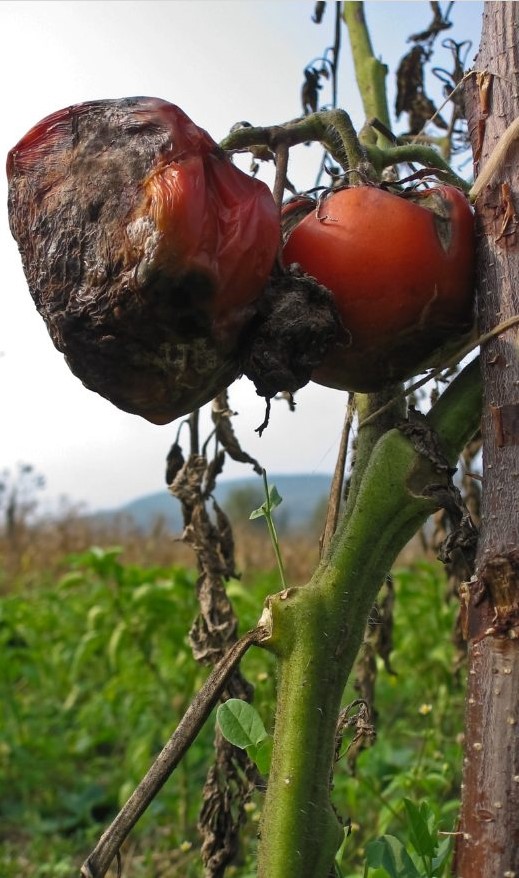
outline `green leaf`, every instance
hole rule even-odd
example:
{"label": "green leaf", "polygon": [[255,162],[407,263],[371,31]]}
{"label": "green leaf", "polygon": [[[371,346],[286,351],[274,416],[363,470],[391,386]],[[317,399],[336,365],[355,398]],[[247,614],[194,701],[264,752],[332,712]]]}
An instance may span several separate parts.
{"label": "green leaf", "polygon": [[107,654],[112,671],[116,670],[118,662],[118,657],[122,640],[123,637],[127,630],[127,626],[125,621],[120,621],[114,629],[110,637],[107,648]]}
{"label": "green leaf", "polygon": [[366,860],[369,867],[376,868],[382,867],[390,878],[421,878],[420,874],[417,869],[404,846],[396,837],[389,835],[384,835],[378,839],[369,843],[366,847]]}
{"label": "green leaf", "polygon": [[266,501],[258,508],[252,511],[249,517],[249,520],[253,520],[262,517],[270,517],[272,510],[281,504],[282,499],[275,485],[268,486],[265,470],[263,473],[266,497]]}
{"label": "green leaf", "polygon": [[342,875],[340,868],[344,855],[350,832],[349,828],[345,827],[343,831],[343,839],[340,846],[337,851],[335,858],[336,871],[338,869],[338,874]]}
{"label": "green leaf", "polygon": [[249,745],[246,749],[250,759],[254,762],[260,773],[264,776],[268,775],[270,768],[273,745],[273,737],[268,735],[256,745]]}
{"label": "green leaf", "polygon": [[453,841],[452,836],[446,836],[439,844],[437,850],[437,855],[433,858],[432,863],[433,873],[438,876],[442,875],[444,867],[447,862],[452,850],[452,843]]}
{"label": "green leaf", "polygon": [[58,580],[57,587],[60,589],[70,588],[83,583],[85,578],[83,573],[78,571],[70,571],[64,575]]}
{"label": "green leaf", "polygon": [[410,799],[404,799],[404,803],[407,815],[409,827],[409,838],[412,845],[419,856],[431,858],[435,855],[437,846],[435,838],[431,835],[428,825],[428,819],[430,815],[430,810],[425,802],[418,808]]}
{"label": "green leaf", "polygon": [[282,498],[279,494],[277,489],[275,485],[271,485],[273,486],[269,486],[268,493],[268,500],[269,506],[271,510],[279,506],[282,502]]}
{"label": "green leaf", "polygon": [[253,706],[240,699],[230,699],[220,706],[217,711],[217,721],[224,736],[231,743],[243,749],[247,749],[251,745],[255,747],[268,736],[262,720]]}
{"label": "green leaf", "polygon": [[99,621],[103,622],[105,611],[101,605],[97,604],[90,607],[90,608],[87,614],[86,621],[86,628],[90,631],[94,631],[101,627],[101,625],[97,625]]}
{"label": "green leaf", "polygon": [[266,517],[267,511],[265,507],[265,503],[262,506],[252,511],[249,516],[249,520],[253,520],[262,517]]}

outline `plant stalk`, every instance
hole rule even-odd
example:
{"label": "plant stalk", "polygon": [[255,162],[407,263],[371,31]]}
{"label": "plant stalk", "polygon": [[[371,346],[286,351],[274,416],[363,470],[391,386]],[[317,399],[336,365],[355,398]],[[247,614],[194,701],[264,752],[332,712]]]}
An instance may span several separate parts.
{"label": "plant stalk", "polygon": [[[439,472],[430,458],[415,450],[410,440],[396,428],[384,433],[373,449],[359,485],[354,506],[344,515],[328,552],[307,586],[292,588],[270,598],[267,603],[272,623],[272,635],[263,644],[277,655],[279,675],[278,702],[272,764],[263,812],[258,878],[328,878],[343,831],[330,802],[330,785],[333,763],[336,727],[342,694],[362,640],[368,616],[379,589],[399,552],[427,517],[441,505],[429,491],[430,485],[447,484],[447,474]],[[435,428],[449,462],[454,464],[466,440],[478,428],[481,409],[480,371],[471,364],[449,387],[447,401],[436,403],[427,420]]]}
{"label": "plant stalk", "polygon": [[310,141],[320,142],[335,160],[346,170],[354,171],[361,166],[364,175],[370,176],[372,172],[364,147],[360,143],[349,115],[342,108],[316,112],[302,118],[293,120],[282,125],[263,127],[243,127],[232,132],[219,144],[222,149],[232,152],[245,151],[253,147],[267,146],[273,153],[277,152],[280,144],[284,144],[287,148]]}
{"label": "plant stalk", "polygon": [[[374,54],[364,14],[364,3],[352,0],[343,4],[343,18],[348,31],[357,81],[363,103],[366,118],[376,117],[389,130],[391,126],[386,94],[385,83],[388,68]],[[377,142],[379,146],[384,147],[392,144],[380,130],[377,134]]]}

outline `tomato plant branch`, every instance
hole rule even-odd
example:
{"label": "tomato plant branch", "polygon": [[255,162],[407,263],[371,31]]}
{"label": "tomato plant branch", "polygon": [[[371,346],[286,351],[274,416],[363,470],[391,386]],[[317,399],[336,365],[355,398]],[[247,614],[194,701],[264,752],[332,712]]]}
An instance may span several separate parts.
{"label": "tomato plant branch", "polygon": [[346,516],[354,506],[358,490],[365,470],[368,464],[373,450],[379,439],[399,421],[405,417],[405,407],[404,400],[399,390],[403,386],[392,384],[376,394],[355,394],[355,402],[359,426],[364,426],[369,419],[369,424],[359,433],[355,457],[355,462],[350,480],[345,510]]}
{"label": "tomato plant branch", "polygon": [[[228,152],[240,152],[266,145],[275,155],[279,172],[274,189],[274,197],[278,202],[280,186],[285,187],[286,171],[283,178],[283,169],[288,158],[288,151],[293,146],[311,141],[320,142],[323,146],[342,167],[350,172],[350,180],[353,184],[370,180],[374,182],[387,167],[404,163],[415,162],[427,167],[444,181],[468,193],[471,185],[456,174],[435,148],[419,143],[376,145],[365,140],[361,143],[348,114],[342,109],[321,111],[280,125],[261,127],[244,127],[231,132],[219,145]],[[388,144],[388,136],[383,136],[384,143]]]}
{"label": "tomato plant branch", "polygon": [[288,145],[284,140],[277,144],[275,156],[276,172],[273,190],[273,197],[277,207],[281,210],[286,185],[289,153],[289,149]]}
{"label": "tomato plant branch", "polygon": [[418,163],[428,168],[446,182],[468,193],[470,189],[470,184],[454,172],[448,163],[434,147],[416,143],[388,146],[381,149],[377,146],[365,145],[370,160],[379,173],[387,167],[405,163]]}
{"label": "tomato plant branch", "polygon": [[[263,813],[258,878],[327,878],[343,831],[330,802],[330,783],[334,757],[335,731],[343,690],[359,648],[374,599],[398,552],[439,503],[430,485],[448,484],[448,472],[439,470],[433,458],[415,449],[410,439],[397,429],[390,429],[376,443],[363,474],[354,505],[343,516],[329,550],[307,586],[285,590],[267,600],[272,623],[270,638],[262,643],[276,655],[278,662],[278,703],[271,770]],[[426,423],[435,430],[449,463],[454,464],[467,438],[478,428],[481,410],[481,390],[478,370],[468,367],[432,409]]]}
{"label": "tomato plant branch", "polygon": [[311,141],[320,142],[338,163],[346,170],[354,170],[367,164],[367,157],[364,149],[360,143],[349,115],[342,108],[313,113],[303,118],[293,120],[281,125],[262,127],[243,127],[231,132],[220,144],[221,149],[231,152],[245,151],[253,147],[268,146],[275,154],[280,142],[290,147]]}
{"label": "tomato plant branch", "polygon": [[[343,18],[348,30],[356,76],[364,108],[366,118],[377,117],[389,130],[391,126],[387,101],[385,83],[388,68],[374,54],[369,33],[364,16],[364,3],[351,1],[343,4]],[[377,135],[378,146],[385,147],[390,142],[384,134],[379,131]]]}
{"label": "tomato plant branch", "polygon": [[248,632],[235,642],[211,673],[204,684],[191,703],[175,731],[135,790],[114,820],[104,833],[98,843],[81,868],[81,878],[103,878],[120,849],[126,837],[165,783],[197,736],[246,651],[254,644],[259,644],[268,635],[268,629],[260,625]]}

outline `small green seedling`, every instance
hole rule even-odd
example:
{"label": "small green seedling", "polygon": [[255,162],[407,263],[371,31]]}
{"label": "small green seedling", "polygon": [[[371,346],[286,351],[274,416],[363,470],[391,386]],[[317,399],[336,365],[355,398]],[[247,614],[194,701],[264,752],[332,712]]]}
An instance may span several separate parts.
{"label": "small green seedling", "polygon": [[265,469],[262,472],[266,498],[265,502],[258,508],[252,511],[249,517],[251,521],[264,516],[266,521],[269,533],[273,546],[277,562],[283,589],[287,588],[286,579],[280,549],[279,542],[272,515],[272,511],[281,504],[282,498],[279,494],[275,485],[269,486]]}

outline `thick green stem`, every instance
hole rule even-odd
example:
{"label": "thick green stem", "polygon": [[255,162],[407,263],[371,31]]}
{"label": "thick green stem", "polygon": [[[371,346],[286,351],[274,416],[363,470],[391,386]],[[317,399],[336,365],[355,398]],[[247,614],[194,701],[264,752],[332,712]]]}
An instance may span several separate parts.
{"label": "thick green stem", "polygon": [[427,419],[429,424],[440,436],[443,450],[450,464],[455,464],[462,448],[468,443],[480,426],[481,406],[481,369],[479,356],[468,364],[442,394],[431,410]]}
{"label": "thick green stem", "polygon": [[[230,133],[219,145],[226,151],[235,152],[267,146],[272,155],[281,149],[286,150],[295,145],[312,141],[320,143],[344,169],[350,171],[350,182],[354,184],[369,181],[376,182],[385,168],[400,164],[414,162],[431,169],[431,173],[437,172],[440,178],[468,193],[471,186],[456,174],[435,148],[417,143],[394,145],[383,132],[378,132],[379,144],[370,143],[366,134],[359,139],[348,114],[341,109],[323,111],[279,125],[264,127],[244,127]],[[375,135],[375,131],[368,124],[365,129]]]}
{"label": "thick green stem", "polygon": [[[405,398],[403,394],[403,385],[389,385],[382,391],[376,394],[355,394],[355,405],[358,416],[359,432],[355,457],[355,462],[348,488],[346,508],[346,516],[353,509],[360,484],[374,448],[381,436],[393,427],[397,422],[405,417]],[[371,422],[360,431],[364,421],[369,417]]]}
{"label": "thick green stem", "polygon": [[[385,83],[388,68],[379,60],[374,55],[370,37],[364,15],[364,3],[350,1],[343,4],[343,17],[348,30],[356,76],[363,103],[366,118],[377,117],[389,130],[391,126],[386,94]],[[383,133],[378,132],[377,139],[379,146],[388,145],[389,141]]]}
{"label": "thick green stem", "polygon": [[[370,610],[380,586],[400,550],[438,504],[426,490],[433,484],[441,484],[447,477],[438,472],[431,460],[415,450],[411,442],[396,428],[382,435],[372,452],[361,481],[353,508],[343,517],[327,555],[306,587],[289,589],[268,599],[273,631],[267,645],[277,656],[279,672],[278,702],[273,756],[263,815],[258,878],[327,878],[341,837],[341,828],[330,803],[330,781],[333,764],[335,731],[343,690],[360,646]],[[429,416],[450,461],[455,461],[467,437],[477,430],[481,408],[480,376],[476,367],[470,365],[448,390],[448,398],[436,404]]]}
{"label": "thick green stem", "polygon": [[341,108],[314,113],[300,119],[293,120],[283,125],[264,127],[244,127],[231,132],[220,144],[222,149],[233,152],[246,150],[253,147],[266,146],[274,153],[281,142],[289,147],[310,141],[319,141],[338,163],[345,169],[354,171],[360,167],[364,176],[372,177],[372,170],[365,151],[360,143],[349,115]]}
{"label": "thick green stem", "polygon": [[457,175],[452,169],[449,164],[435,148],[421,144],[402,144],[381,149],[377,146],[366,145],[366,151],[371,162],[380,174],[384,168],[404,163],[418,163],[434,172],[440,172],[442,180],[463,190],[468,194],[472,185]]}

